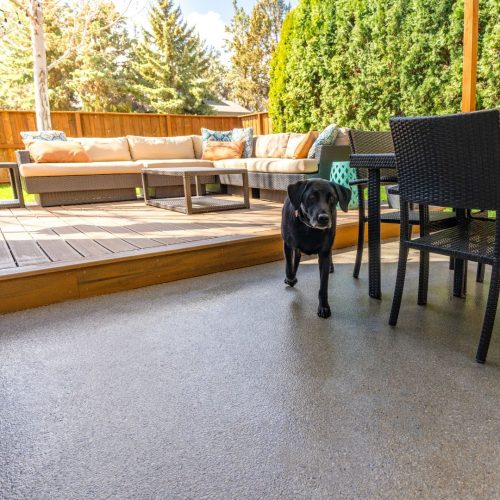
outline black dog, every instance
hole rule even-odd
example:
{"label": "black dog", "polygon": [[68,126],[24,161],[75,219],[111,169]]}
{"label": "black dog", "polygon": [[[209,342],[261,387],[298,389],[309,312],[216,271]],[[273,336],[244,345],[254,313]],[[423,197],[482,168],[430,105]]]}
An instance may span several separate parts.
{"label": "black dog", "polygon": [[330,307],[328,303],[328,283],[329,273],[333,273],[332,248],[336,231],[336,207],[338,202],[343,211],[347,212],[351,194],[350,190],[336,183],[320,179],[314,179],[306,181],[300,181],[288,186],[288,195],[283,206],[281,231],[284,242],[284,251],[286,262],[286,276],[285,283],[292,287],[297,283],[296,275],[302,253],[309,255],[318,254],[319,258],[320,280],[318,315],[324,319],[331,315]]}

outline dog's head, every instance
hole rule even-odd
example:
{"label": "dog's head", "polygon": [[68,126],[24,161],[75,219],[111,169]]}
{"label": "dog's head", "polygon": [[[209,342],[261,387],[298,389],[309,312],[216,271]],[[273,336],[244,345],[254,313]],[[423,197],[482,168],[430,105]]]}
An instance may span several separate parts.
{"label": "dog's head", "polygon": [[299,181],[288,186],[288,196],[295,210],[299,212],[308,225],[316,229],[330,229],[335,219],[336,209],[338,203],[343,211],[347,212],[351,194],[350,190],[334,182],[329,182],[322,179],[313,179],[305,181]]}

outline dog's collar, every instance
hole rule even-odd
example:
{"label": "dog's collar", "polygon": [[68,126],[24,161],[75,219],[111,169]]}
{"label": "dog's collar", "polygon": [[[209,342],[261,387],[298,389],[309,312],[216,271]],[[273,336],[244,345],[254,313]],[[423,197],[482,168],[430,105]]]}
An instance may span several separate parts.
{"label": "dog's collar", "polygon": [[294,211],[295,218],[296,218],[301,222],[308,227],[312,229],[316,229],[308,222],[306,216],[305,218],[303,212],[302,207],[302,203],[299,208]]}

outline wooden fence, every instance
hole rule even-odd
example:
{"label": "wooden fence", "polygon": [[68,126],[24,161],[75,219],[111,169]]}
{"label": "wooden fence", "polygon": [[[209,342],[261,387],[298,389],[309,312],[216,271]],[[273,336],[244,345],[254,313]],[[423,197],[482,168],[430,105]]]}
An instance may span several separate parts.
{"label": "wooden fence", "polygon": [[[203,127],[215,130],[227,130],[238,127],[253,127],[255,134],[269,133],[271,128],[267,113],[257,113],[241,116],[189,115],[130,113],[65,112],[60,111],[51,112],[53,130],[63,130],[68,137],[116,137],[128,135],[157,136],[174,136],[200,134]],[[23,148],[20,132],[36,130],[35,115],[33,111],[3,110],[0,114],[0,161],[15,161],[15,150]],[[0,168],[0,183],[8,181],[7,171]]]}
{"label": "wooden fence", "polygon": [[[189,115],[130,113],[59,112],[58,112],[51,112],[53,129],[64,131],[68,137],[116,137],[128,135],[159,136],[175,136],[195,134],[200,134],[202,127],[218,130],[227,130],[238,127],[253,127],[255,134],[269,133],[270,125],[267,113],[258,113],[241,116]],[[5,110],[0,112],[0,161],[15,161],[14,151],[23,147],[20,132],[25,131],[36,130],[35,115],[33,111],[15,111]]]}

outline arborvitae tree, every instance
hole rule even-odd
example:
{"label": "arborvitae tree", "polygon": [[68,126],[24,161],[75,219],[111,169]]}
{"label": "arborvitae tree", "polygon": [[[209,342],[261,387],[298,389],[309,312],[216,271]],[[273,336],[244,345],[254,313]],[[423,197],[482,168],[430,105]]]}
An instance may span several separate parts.
{"label": "arborvitae tree", "polygon": [[173,0],[157,0],[156,6],[152,8],[149,19],[151,28],[147,31],[137,48],[134,67],[137,75],[137,83],[135,87],[141,101],[145,102],[148,110],[165,113],[205,113],[211,110],[203,101],[207,97],[209,58],[207,50],[194,31],[184,20],[180,9]]}
{"label": "arborvitae tree", "polygon": [[231,53],[231,66],[229,78],[231,85],[231,98],[251,110],[262,110],[267,109],[269,90],[269,79],[270,61],[278,43],[283,20],[290,7],[284,0],[258,0],[249,16],[243,8],[238,6],[237,0],[233,0],[234,14],[227,31],[232,35],[228,43],[228,47]]}
{"label": "arborvitae tree", "polygon": [[[463,16],[463,0],[345,0],[301,0],[285,21],[281,39],[273,59],[270,95],[270,110],[274,130],[307,130],[321,127],[331,122],[346,126],[371,129],[387,129],[389,116],[447,113],[460,111],[461,99]],[[480,4],[480,29],[478,75],[478,108],[497,107],[500,103],[500,72],[497,54],[500,47],[500,31],[498,27],[498,0],[483,0]]]}

